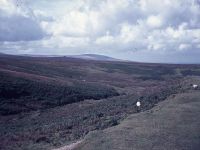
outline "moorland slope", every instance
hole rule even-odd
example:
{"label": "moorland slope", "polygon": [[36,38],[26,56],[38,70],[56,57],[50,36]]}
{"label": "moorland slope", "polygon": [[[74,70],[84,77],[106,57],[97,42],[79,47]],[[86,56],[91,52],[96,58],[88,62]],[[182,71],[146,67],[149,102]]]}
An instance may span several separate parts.
{"label": "moorland slope", "polygon": [[91,131],[98,130],[102,130],[119,124],[124,119],[131,114],[138,112],[135,104],[139,99],[142,104],[141,111],[149,110],[159,102],[164,100],[174,94],[183,93],[191,89],[191,85],[196,82],[196,77],[200,76],[200,65],[183,65],[155,64],[128,62],[112,61],[103,61],[87,60],[65,57],[32,57],[4,55],[0,55],[0,149],[13,150],[25,149],[38,150],[56,148],[76,141],[82,138]]}

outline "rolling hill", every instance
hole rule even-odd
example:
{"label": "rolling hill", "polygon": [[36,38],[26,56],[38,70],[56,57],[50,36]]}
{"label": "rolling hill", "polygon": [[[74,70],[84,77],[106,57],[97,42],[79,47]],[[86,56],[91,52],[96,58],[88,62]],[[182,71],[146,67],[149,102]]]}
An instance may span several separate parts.
{"label": "rolling hill", "polygon": [[18,55],[18,56],[33,57],[48,57],[46,58],[51,57],[59,57],[74,58],[86,60],[90,60],[103,61],[123,61],[118,59],[117,59],[103,55],[94,54],[90,54],[74,55],[34,55],[28,54],[24,54],[22,55]]}
{"label": "rolling hill", "polygon": [[[36,150],[51,149],[67,145],[84,137],[90,132],[96,130],[102,130],[117,125],[128,116],[135,113],[148,110],[155,106],[157,103],[166,99],[171,95],[183,93],[192,89],[191,85],[196,82],[196,77],[200,76],[200,65],[183,65],[155,64],[115,61],[108,61],[109,58],[102,56],[100,61],[88,59],[83,59],[67,57],[36,57],[5,55],[0,55],[0,145],[0,149],[13,150],[27,149]],[[135,104],[138,100],[141,101],[142,105],[140,111],[136,108]],[[85,55],[88,57],[97,57],[93,55]]]}

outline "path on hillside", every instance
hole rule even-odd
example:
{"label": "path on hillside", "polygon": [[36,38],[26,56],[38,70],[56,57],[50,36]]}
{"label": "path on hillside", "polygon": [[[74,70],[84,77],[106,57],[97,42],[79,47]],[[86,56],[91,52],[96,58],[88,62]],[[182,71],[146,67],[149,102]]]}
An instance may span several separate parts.
{"label": "path on hillside", "polygon": [[190,92],[169,97],[168,99],[160,103],[155,107],[151,110],[136,114],[132,115],[123,121],[120,125],[106,129],[102,131],[98,131],[92,132],[86,136],[82,143],[78,144],[73,150],[199,150],[200,148],[200,91],[190,91]]}

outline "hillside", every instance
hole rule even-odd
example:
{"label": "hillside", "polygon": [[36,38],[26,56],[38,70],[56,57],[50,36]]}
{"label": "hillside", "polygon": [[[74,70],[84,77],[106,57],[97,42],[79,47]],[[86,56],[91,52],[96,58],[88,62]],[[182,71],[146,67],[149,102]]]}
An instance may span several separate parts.
{"label": "hillside", "polygon": [[138,112],[135,104],[139,99],[142,103],[141,111],[149,110],[159,102],[164,100],[174,94],[183,93],[191,89],[191,84],[196,83],[195,76],[200,76],[200,65],[183,65],[153,64],[115,61],[105,61],[87,60],[75,58],[63,57],[32,57],[22,56],[0,55],[0,142],[0,149],[12,150],[25,149],[38,150],[55,148],[69,144],[82,138],[91,131],[98,130],[102,130],[119,124],[124,119],[131,114]]}
{"label": "hillside", "polygon": [[192,91],[182,94],[177,94],[172,97],[169,97],[166,101],[159,103],[156,107],[151,110],[137,114],[130,115],[128,118],[123,121],[120,125],[100,131],[92,132],[73,149],[76,150],[103,150],[107,149],[122,150],[159,150],[184,150],[199,150],[200,146],[200,110],[200,100],[199,102],[200,92],[198,91]]}

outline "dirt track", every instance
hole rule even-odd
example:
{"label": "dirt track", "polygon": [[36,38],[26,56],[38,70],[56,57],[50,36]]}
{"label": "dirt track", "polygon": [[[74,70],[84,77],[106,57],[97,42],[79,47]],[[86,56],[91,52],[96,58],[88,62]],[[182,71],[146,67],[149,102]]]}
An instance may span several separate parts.
{"label": "dirt track", "polygon": [[125,120],[118,126],[112,127],[102,131],[96,131],[91,133],[84,139],[82,143],[78,144],[73,150],[199,150],[200,148],[200,91],[191,91],[187,93],[175,95],[160,103],[155,107],[151,110],[144,112],[132,115]]}
{"label": "dirt track", "polygon": [[52,149],[55,150],[73,150],[77,145],[81,143],[81,141],[77,141],[77,142],[71,144],[57,149]]}

